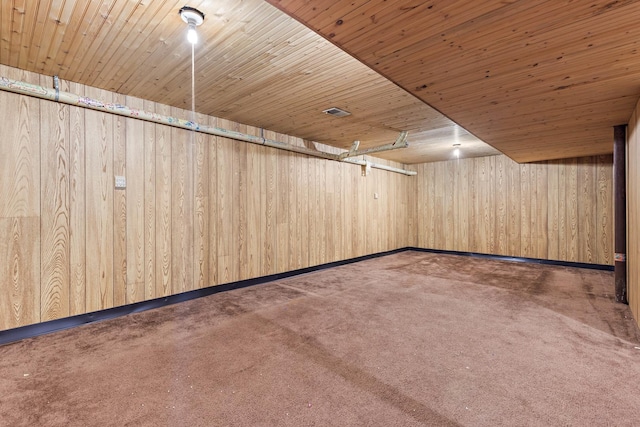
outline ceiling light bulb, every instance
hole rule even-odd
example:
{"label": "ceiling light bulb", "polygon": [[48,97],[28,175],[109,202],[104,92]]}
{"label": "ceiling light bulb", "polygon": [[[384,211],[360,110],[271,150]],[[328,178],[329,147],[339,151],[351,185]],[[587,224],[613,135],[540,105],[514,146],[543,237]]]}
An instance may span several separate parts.
{"label": "ceiling light bulb", "polygon": [[194,8],[187,6],[183,6],[179,11],[181,18],[188,26],[187,39],[191,44],[195,45],[198,41],[198,35],[196,31],[196,27],[201,25],[204,20],[204,14],[200,11]]}
{"label": "ceiling light bulb", "polygon": [[190,43],[195,45],[198,41],[198,35],[194,25],[190,23],[189,28],[187,34],[187,39]]}

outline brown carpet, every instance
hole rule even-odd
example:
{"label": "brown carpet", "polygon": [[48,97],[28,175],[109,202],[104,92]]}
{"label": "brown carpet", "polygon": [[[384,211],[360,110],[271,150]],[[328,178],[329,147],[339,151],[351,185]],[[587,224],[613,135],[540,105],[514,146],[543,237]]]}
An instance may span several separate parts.
{"label": "brown carpet", "polygon": [[613,303],[613,274],[607,272],[414,252],[406,252],[230,292],[31,339],[0,347],[0,426],[370,426],[455,425],[476,426],[638,425],[640,421],[640,334],[626,306]]}

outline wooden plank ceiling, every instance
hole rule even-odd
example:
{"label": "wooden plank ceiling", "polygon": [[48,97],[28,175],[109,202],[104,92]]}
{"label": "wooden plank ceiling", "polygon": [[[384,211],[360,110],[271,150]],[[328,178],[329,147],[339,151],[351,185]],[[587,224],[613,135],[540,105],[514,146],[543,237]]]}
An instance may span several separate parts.
{"label": "wooden plank ceiling", "polygon": [[640,2],[603,0],[429,0],[352,0],[344,3],[331,0],[267,0],[464,127],[477,136],[517,161],[523,162],[608,153],[612,151],[612,126],[627,123],[640,93],[640,56],[637,51],[640,35]]}
{"label": "wooden plank ceiling", "polygon": [[[410,148],[387,153],[380,156],[405,163],[418,163],[452,158],[452,143],[462,142],[462,157],[497,154],[497,150],[484,143],[426,104],[276,8],[261,0],[193,0],[187,4],[206,14],[205,22],[198,29],[200,42],[196,47],[196,111],[203,113],[344,148],[349,148],[354,140],[361,140],[361,149],[394,141],[402,129],[409,131]],[[177,13],[186,0],[3,0],[0,7],[0,63],[116,92],[187,109],[191,106],[190,46],[186,40],[186,26]],[[322,110],[335,106],[351,112],[349,117],[337,118],[323,114]]]}

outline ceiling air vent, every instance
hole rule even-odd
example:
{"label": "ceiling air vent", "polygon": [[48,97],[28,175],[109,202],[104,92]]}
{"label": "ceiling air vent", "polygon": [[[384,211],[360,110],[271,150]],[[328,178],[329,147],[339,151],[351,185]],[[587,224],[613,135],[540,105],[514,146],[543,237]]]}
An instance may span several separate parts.
{"label": "ceiling air vent", "polygon": [[330,108],[322,111],[325,113],[336,117],[344,117],[352,114],[349,112],[336,107],[332,107]]}

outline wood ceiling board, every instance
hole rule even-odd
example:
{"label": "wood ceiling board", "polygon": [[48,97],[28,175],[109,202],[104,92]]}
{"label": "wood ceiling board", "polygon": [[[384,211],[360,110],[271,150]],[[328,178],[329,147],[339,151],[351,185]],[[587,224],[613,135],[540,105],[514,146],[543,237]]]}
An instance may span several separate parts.
{"label": "wood ceiling board", "polygon": [[509,145],[509,150],[512,156],[519,162],[524,162],[539,161],[572,157],[581,157],[591,155],[610,154],[613,143],[613,129],[604,129],[600,128],[589,129],[594,135],[593,139],[597,141],[585,143],[583,138],[576,136],[575,132],[556,132],[550,135],[546,135],[542,137],[534,136],[521,137],[517,139],[506,139],[503,141],[504,145]]}
{"label": "wood ceiling board", "polygon": [[[385,9],[380,14],[376,9],[382,3],[374,1],[367,3],[367,10],[363,7],[349,11],[342,16],[325,26],[308,25],[322,34],[328,34],[328,38],[338,44],[354,43],[361,44],[371,51],[384,46],[384,41],[389,35],[402,37],[407,45],[426,37],[432,37],[441,33],[443,29],[458,25],[463,24],[482,15],[503,7],[508,3],[498,0],[477,2],[472,9],[466,0],[455,2],[451,1],[429,2],[389,2],[393,9]],[[312,12],[305,17],[300,18],[301,22],[315,24],[315,20],[323,18]],[[365,13],[373,9],[374,13]],[[338,25],[339,20],[343,23]]]}
{"label": "wood ceiling board", "polygon": [[[226,45],[213,46],[212,50],[219,52],[215,57],[201,59],[202,54],[198,53],[196,57],[196,71],[199,77],[196,85],[200,88],[212,88],[216,85],[220,86],[216,91],[217,99],[227,94],[233,98],[237,86],[248,90],[249,85],[258,86],[265,75],[271,72],[270,77],[281,75],[284,68],[278,69],[268,61],[268,52],[271,48],[270,43],[251,42],[245,38],[241,43],[236,39],[227,41]],[[135,93],[144,93],[149,91],[152,86],[160,86],[161,90],[169,91],[162,102],[176,102],[175,96],[170,90],[178,90],[178,97],[184,97],[185,91],[175,85],[176,79],[185,80],[179,75],[187,73],[190,77],[190,47],[182,42],[176,50],[186,59],[179,62],[181,66],[175,69],[171,76],[168,76],[160,70],[153,71],[149,78],[145,79],[144,76],[137,76],[131,80],[139,82],[137,86],[122,88]],[[244,46],[253,47],[248,53],[243,48]],[[243,32],[234,30],[238,37],[242,36]],[[228,58],[220,62],[220,56]],[[158,59],[152,58],[149,62],[153,63]],[[204,47],[201,52],[209,52]],[[291,20],[287,16],[282,19]]]}
{"label": "wood ceiling board", "polygon": [[130,55],[135,52],[139,52],[144,44],[148,49],[150,43],[158,43],[149,37],[157,31],[162,20],[174,12],[181,2],[150,2],[138,4],[131,16],[126,22],[126,27],[121,30],[120,41],[112,44],[113,48],[109,55],[105,54],[102,59],[102,70],[96,77],[95,84],[113,91],[120,91],[123,76],[130,76],[132,72]]}
{"label": "wood ceiling board", "polygon": [[[10,46],[11,38],[13,26],[16,24],[16,19],[12,17],[13,12],[12,5],[10,1],[0,2],[0,40],[2,41],[0,44],[0,63],[4,64],[10,61],[9,57],[11,53]],[[18,55],[18,52],[14,52],[14,55]],[[22,31],[22,29],[17,31]]]}
{"label": "wood ceiling board", "polygon": [[48,15],[49,19],[55,19],[56,26],[49,25],[45,26],[37,56],[36,64],[42,64],[46,63],[47,58],[53,58],[57,56],[65,33],[66,28],[71,19],[74,6],[73,2],[68,2],[56,0],[51,3]]}
{"label": "wood ceiling board", "polygon": [[297,15],[304,15],[310,12],[305,11],[311,10],[315,16],[320,17],[316,23],[317,29],[321,29],[327,25],[333,24],[351,10],[356,10],[369,1],[367,0],[338,1],[330,2],[324,1],[320,2],[314,1],[300,1],[296,0],[290,1],[279,1],[276,6],[285,10],[294,10]]}
{"label": "wood ceiling board", "polygon": [[[174,8],[169,15],[165,17],[157,29],[158,34],[153,34],[150,38],[151,45],[144,50],[144,60],[134,67],[130,66],[123,77],[126,83],[114,82],[114,86],[119,87],[117,91],[145,98],[148,92],[154,90],[160,93],[167,91],[170,86],[168,84],[180,74],[184,74],[185,69],[190,71],[188,75],[190,80],[191,46],[185,42],[186,36],[184,24]],[[135,57],[142,49],[140,48],[136,51],[131,51],[127,54]],[[205,37],[198,27],[199,38]],[[192,7],[201,7],[200,3]]]}
{"label": "wood ceiling board", "polygon": [[[603,52],[593,52],[589,50],[558,56],[553,53],[549,55],[549,60],[526,64],[520,61],[509,70],[498,69],[493,65],[482,64],[480,60],[474,58],[473,63],[485,65],[474,72],[471,65],[459,75],[459,68],[452,72],[446,71],[447,79],[441,77],[431,80],[422,75],[416,76],[409,73],[398,73],[399,78],[421,95],[447,97],[444,99],[454,99],[470,87],[476,89],[495,87],[505,90],[504,97],[514,90],[521,93],[560,89],[582,84],[623,77],[632,80],[639,72],[633,66],[638,60],[638,42],[634,42],[609,47]],[[609,64],[604,74],[602,63]],[[631,37],[640,36],[640,29]],[[498,97],[501,93],[491,94]],[[516,64],[513,60],[509,64]]]}
{"label": "wood ceiling board", "polygon": [[[445,137],[428,140],[420,136],[431,130],[454,125],[449,119],[277,9],[260,0],[199,0],[190,4],[206,13],[205,23],[197,29],[201,41],[196,47],[196,105],[198,112],[348,149],[356,138],[363,148],[394,142],[401,130],[408,130],[411,148],[402,155],[408,163],[413,163],[409,153],[420,153],[421,144],[430,144],[419,156],[421,160],[439,144],[450,145]],[[0,63],[130,96],[186,109],[190,106],[190,72],[191,46],[185,41],[186,27],[177,12],[184,3],[173,0],[10,0],[0,5]],[[348,3],[327,3],[327,13],[341,13],[356,4],[361,6],[360,13],[367,14],[375,2],[359,1]],[[337,119],[323,114],[322,110],[334,106],[353,112],[351,118]],[[388,4],[382,13],[396,14],[394,4]],[[312,2],[298,3],[300,7],[312,6]]]}
{"label": "wood ceiling board", "polygon": [[[172,3],[164,3],[155,15],[145,14],[145,26],[139,35],[135,34],[136,44],[124,43],[119,56],[113,66],[105,66],[104,80],[105,86],[121,93],[131,93],[134,86],[142,82],[156,81],[159,76],[150,74],[142,79],[138,76],[141,70],[157,73],[159,68],[165,63],[162,58],[168,55],[169,62],[176,66],[175,59],[190,56],[190,46],[178,43],[173,47],[179,50],[177,56],[171,52],[169,43],[175,38],[185,39],[183,33],[185,28],[174,22],[176,10],[178,10],[183,2]],[[180,68],[187,68],[189,64],[179,63]]]}
{"label": "wood ceiling board", "polygon": [[[74,15],[65,29],[60,51],[55,58],[55,66],[59,75],[64,76],[65,79],[70,80],[74,77],[74,73],[81,68],[81,61],[85,55],[79,55],[78,52],[85,52],[94,41],[97,34],[104,22],[100,16],[101,10],[108,10],[108,7],[97,1],[85,1],[77,1],[74,10]],[[54,70],[54,65],[50,63],[43,63],[38,72],[48,74]],[[36,70],[35,64],[28,65]]]}
{"label": "wood ceiling board", "polygon": [[[542,146],[548,138],[555,144],[563,144],[565,138],[580,142],[571,152],[578,155],[593,155],[611,152],[612,148],[610,137],[612,133],[612,123],[623,124],[629,121],[629,111],[632,111],[637,100],[635,96],[626,96],[614,93],[615,97],[590,103],[586,102],[577,105],[573,102],[580,94],[573,96],[569,94],[547,109],[540,111],[528,109],[526,100],[511,103],[506,107],[482,110],[475,113],[471,111],[461,112],[459,120],[475,130],[478,137],[485,140],[492,139],[492,145],[504,152],[509,152],[510,157],[517,161],[523,161],[518,147],[524,146],[532,149],[537,146]],[[551,104],[542,98],[528,105],[540,105]],[[549,158],[558,158],[557,153],[550,151]],[[584,94],[582,99],[589,98]]]}
{"label": "wood ceiling board", "polygon": [[[521,1],[507,7],[496,9],[490,13],[478,16],[471,21],[467,21],[457,25],[448,20],[442,20],[437,17],[438,23],[434,25],[431,14],[425,14],[420,21],[411,23],[412,28],[425,28],[420,31],[411,31],[408,35],[400,33],[392,26],[389,34],[381,34],[379,28],[373,28],[376,34],[364,41],[377,40],[375,47],[360,43],[354,44],[359,49],[367,49],[367,53],[363,56],[363,60],[375,62],[377,66],[383,67],[397,62],[398,58],[409,61],[413,58],[424,59],[421,53],[426,50],[435,58],[442,54],[450,54],[452,50],[458,51],[459,57],[463,58],[476,54],[486,54],[490,51],[492,55],[505,50],[518,50],[534,45],[539,42],[554,42],[553,38],[548,36],[555,30],[560,32],[565,38],[567,31],[563,29],[569,19],[579,19],[573,9],[567,9],[565,2],[552,1],[545,4]],[[397,42],[397,37],[401,38],[402,45],[399,50]],[[531,14],[537,15],[536,19],[531,19]],[[572,37],[583,37],[580,33]],[[458,56],[448,58],[455,61]]]}
{"label": "wood ceiling board", "polygon": [[[468,122],[478,128],[489,130],[504,130],[517,129],[541,123],[558,124],[578,128],[586,122],[605,124],[610,121],[617,120],[620,124],[628,122],[628,108],[637,100],[632,96],[620,97],[605,99],[592,103],[586,103],[579,105],[564,104],[541,112],[533,111],[521,103],[514,102],[509,105],[510,111],[503,108],[497,111],[485,109],[476,113],[461,111],[460,116]],[[594,116],[593,111],[601,111],[605,109],[609,113]]]}
{"label": "wood ceiling board", "polygon": [[[513,2],[509,4],[478,2],[451,3],[443,0],[424,3],[422,10],[417,2],[405,1],[393,2],[395,10],[382,0],[369,0],[365,6],[354,7],[332,22],[327,22],[321,12],[329,1],[308,3],[294,11],[286,8],[281,1],[268,0],[337,45],[516,160],[532,157],[558,158],[558,153],[583,155],[601,153],[604,146],[610,153],[609,136],[612,126],[627,121],[640,91],[638,43],[640,32],[636,23],[640,15],[640,2],[579,1]],[[560,136],[568,139],[567,148],[552,150]],[[523,154],[522,147],[528,147],[533,155]],[[554,137],[553,144],[545,145],[545,139]],[[554,116],[561,108],[565,111]],[[439,13],[447,8],[449,13]]]}
{"label": "wood ceiling board", "polygon": [[[24,34],[32,34],[34,30],[36,20],[35,15],[37,11],[32,8],[24,8],[24,1],[19,5],[15,2],[13,12],[14,16],[14,24],[16,28],[11,28],[11,24],[6,24],[9,26],[5,28],[5,21],[2,22],[2,27],[8,30],[15,32],[13,36],[17,38],[19,44],[17,52],[12,50],[13,54],[18,56],[15,59],[16,66],[24,69],[27,67],[27,63],[29,56],[29,51],[31,47],[30,43],[22,41]],[[11,1],[6,2],[2,2],[2,9],[4,9],[6,5],[11,6]]]}

